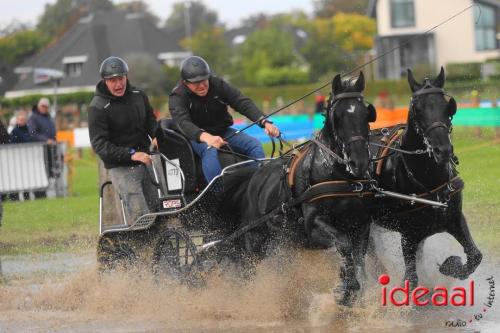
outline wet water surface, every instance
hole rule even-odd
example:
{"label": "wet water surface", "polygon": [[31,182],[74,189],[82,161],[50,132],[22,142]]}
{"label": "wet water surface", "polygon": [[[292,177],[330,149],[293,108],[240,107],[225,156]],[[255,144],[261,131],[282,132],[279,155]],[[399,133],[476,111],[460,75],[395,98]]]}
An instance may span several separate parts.
{"label": "wet water surface", "polygon": [[[485,252],[483,262],[469,280],[460,281],[442,276],[436,268],[450,254],[463,256],[463,252],[456,242],[444,235],[435,235],[424,245],[422,259],[418,264],[421,283],[430,288],[439,284],[451,290],[455,286],[467,286],[472,278],[475,284],[475,305],[462,307],[398,307],[381,305],[381,289],[372,259],[367,258],[367,281],[364,286],[364,297],[356,307],[349,309],[337,306],[330,290],[338,284],[338,258],[334,252],[310,251],[294,252],[285,259],[281,256],[271,258],[259,264],[253,277],[247,280],[236,278],[229,272],[213,272],[204,288],[197,289],[189,288],[173,281],[157,284],[147,272],[114,273],[102,276],[98,274],[94,253],[62,253],[46,255],[2,257],[3,281],[0,285],[0,332],[222,332],[404,332],[409,333],[432,332],[500,332],[500,300],[495,299],[489,308],[485,304],[491,289],[487,278],[492,277],[496,282],[500,281],[500,256]],[[397,234],[376,232],[376,251],[391,278],[390,287],[399,286],[403,273],[403,264]],[[466,327],[454,328],[445,327],[447,320],[456,323],[466,322]]]}

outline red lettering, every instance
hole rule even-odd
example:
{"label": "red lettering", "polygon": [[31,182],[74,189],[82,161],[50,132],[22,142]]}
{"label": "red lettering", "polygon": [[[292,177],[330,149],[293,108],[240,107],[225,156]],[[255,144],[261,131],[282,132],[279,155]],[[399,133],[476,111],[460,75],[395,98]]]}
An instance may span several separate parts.
{"label": "red lettering", "polygon": [[[404,286],[405,287],[396,287],[391,290],[389,295],[391,303],[396,306],[410,305],[409,304],[409,281],[405,279]],[[402,291],[404,296],[402,301],[401,302],[397,301],[394,297],[395,292],[397,291]]]}
{"label": "red lettering", "polygon": [[474,304],[474,297],[475,299],[474,291],[474,280],[470,280],[469,283],[469,287],[470,293],[469,291],[470,299],[470,306],[473,306]]}
{"label": "red lettering", "polygon": [[429,304],[429,300],[426,300],[422,302],[419,300],[422,296],[423,297],[429,293],[429,289],[425,287],[420,286],[416,288],[415,288],[412,293],[412,300],[415,305],[420,306],[424,306]]}
{"label": "red lettering", "polygon": [[[433,305],[438,306],[447,306],[448,304],[448,293],[446,288],[441,286],[436,286],[438,287],[434,288],[435,293],[433,295],[431,299]],[[441,301],[438,300],[439,297],[441,297]]]}
{"label": "red lettering", "polygon": [[[452,293],[450,297],[450,301],[453,306],[465,306],[466,304],[466,292],[465,288],[461,287],[455,287],[451,289],[457,293]],[[461,300],[457,302],[455,299],[456,298],[460,298]]]}
{"label": "red lettering", "polygon": [[382,305],[385,306],[387,305],[386,292],[386,288],[384,287],[382,287]]}

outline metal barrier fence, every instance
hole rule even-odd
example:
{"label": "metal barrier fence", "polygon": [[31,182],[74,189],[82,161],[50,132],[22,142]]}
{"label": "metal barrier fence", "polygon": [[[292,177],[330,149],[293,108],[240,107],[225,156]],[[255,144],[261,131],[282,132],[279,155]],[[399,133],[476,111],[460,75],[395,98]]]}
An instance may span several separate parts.
{"label": "metal barrier fence", "polygon": [[42,143],[25,143],[21,144],[8,144],[0,145],[0,193],[5,194],[10,194],[22,192],[45,191],[48,197],[63,196],[67,195],[67,178],[68,172],[67,167],[64,161],[64,157],[66,150],[66,144],[62,143],[55,145],[49,145]]}

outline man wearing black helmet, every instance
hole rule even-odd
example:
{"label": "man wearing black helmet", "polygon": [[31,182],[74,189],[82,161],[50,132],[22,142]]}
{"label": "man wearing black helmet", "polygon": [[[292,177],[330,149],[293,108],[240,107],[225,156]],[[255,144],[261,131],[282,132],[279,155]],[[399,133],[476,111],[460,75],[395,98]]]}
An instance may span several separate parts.
{"label": "man wearing black helmet", "polygon": [[109,57],[103,61],[100,67],[100,73],[102,80],[97,84],[95,94],[89,106],[89,133],[92,147],[102,160],[105,167],[109,171],[113,185],[123,200],[127,213],[129,222],[135,221],[138,217],[149,212],[153,206],[151,201],[149,204],[147,198],[154,198],[155,189],[150,176],[151,158],[148,152],[151,141],[155,134],[156,122],[151,105],[146,94],[132,86],[127,78],[128,67],[125,61],[118,57]]}
{"label": "man wearing black helmet", "polygon": [[256,159],[265,157],[262,146],[258,140],[244,133],[240,133],[229,138],[227,138],[236,132],[232,127],[234,121],[228,111],[228,106],[247,117],[252,121],[260,121],[259,126],[263,128],[267,134],[275,137],[279,135],[279,129],[268,120],[264,119],[264,115],[253,102],[238,90],[222,79],[212,75],[209,66],[203,58],[196,56],[191,56],[184,60],[181,66],[181,79],[169,96],[169,109],[172,116],[176,121],[182,131],[191,141],[192,146],[197,155],[201,157],[203,172],[207,181],[211,180],[221,172],[221,168],[216,149],[208,149],[209,146],[219,148],[228,144],[234,151]]}

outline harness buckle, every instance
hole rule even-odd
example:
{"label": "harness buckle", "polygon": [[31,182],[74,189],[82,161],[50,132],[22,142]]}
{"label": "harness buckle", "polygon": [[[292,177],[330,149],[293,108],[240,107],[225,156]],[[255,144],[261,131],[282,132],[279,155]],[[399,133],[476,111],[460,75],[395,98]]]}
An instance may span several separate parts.
{"label": "harness buckle", "polygon": [[450,182],[447,184],[447,188],[450,192],[454,192],[456,189],[454,185]]}
{"label": "harness buckle", "polygon": [[286,214],[287,212],[287,205],[284,201],[281,206],[281,210],[283,214]]}
{"label": "harness buckle", "polygon": [[364,187],[362,183],[360,182],[356,182],[354,183],[355,187],[352,191],[357,193],[362,191]]}

